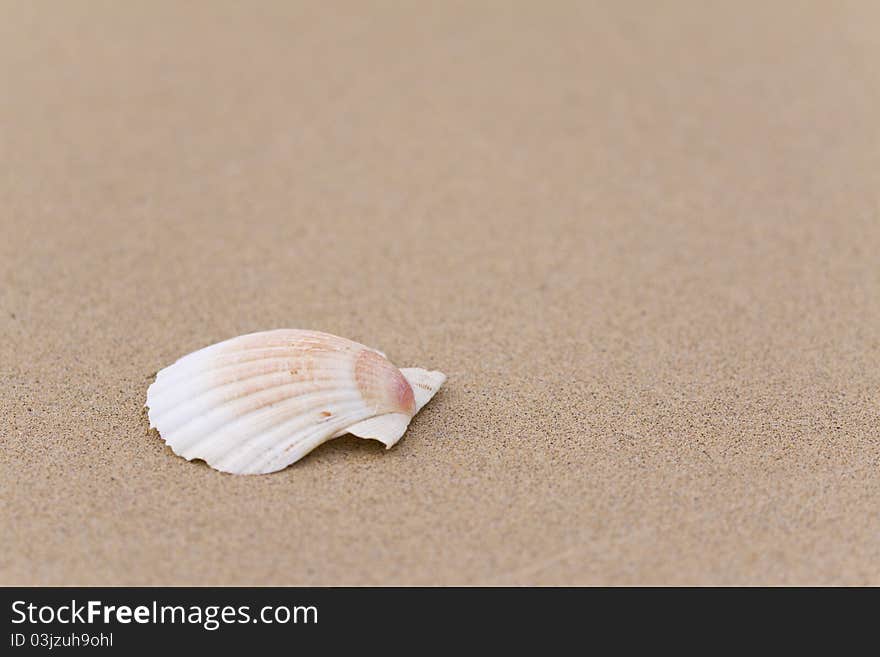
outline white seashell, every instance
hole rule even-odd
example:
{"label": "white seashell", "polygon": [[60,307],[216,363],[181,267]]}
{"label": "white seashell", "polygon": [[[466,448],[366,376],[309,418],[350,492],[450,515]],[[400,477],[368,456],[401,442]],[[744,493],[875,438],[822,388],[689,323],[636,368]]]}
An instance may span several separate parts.
{"label": "white seashell", "polygon": [[158,373],[147,393],[148,419],[175,453],[189,460],[201,459],[220,471],[238,474],[263,474],[283,469],[326,441],[347,433],[382,441],[389,449],[401,438],[413,416],[434,396],[446,379],[443,373],[416,368],[397,369],[382,353],[349,340],[321,332],[284,329],[243,335],[193,352]]}

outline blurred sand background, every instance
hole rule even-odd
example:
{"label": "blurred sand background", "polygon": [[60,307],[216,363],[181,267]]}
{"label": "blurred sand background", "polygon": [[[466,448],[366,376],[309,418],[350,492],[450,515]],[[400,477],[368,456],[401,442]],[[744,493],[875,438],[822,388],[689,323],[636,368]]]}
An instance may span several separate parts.
{"label": "blurred sand background", "polygon": [[[880,4],[873,2],[199,2],[0,2],[0,584],[880,584]],[[323,329],[383,349],[396,364],[443,369],[450,381],[391,452],[374,442],[340,438],[275,476],[233,477],[175,457],[149,427],[142,407],[153,373],[191,350],[243,333],[279,326]]]}

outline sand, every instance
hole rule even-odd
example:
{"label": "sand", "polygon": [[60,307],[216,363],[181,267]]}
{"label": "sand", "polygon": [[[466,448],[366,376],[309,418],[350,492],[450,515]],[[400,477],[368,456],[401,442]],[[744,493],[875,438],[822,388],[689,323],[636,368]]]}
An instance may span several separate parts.
{"label": "sand", "polygon": [[[4,3],[0,28],[0,515],[1,584],[880,584],[880,33],[877,3],[528,2],[518,3]],[[278,475],[237,478],[176,457],[149,428],[143,407],[151,376],[186,352],[238,334],[277,327],[322,329],[380,348],[398,365],[442,369],[450,379],[394,449],[349,437],[329,443]]]}

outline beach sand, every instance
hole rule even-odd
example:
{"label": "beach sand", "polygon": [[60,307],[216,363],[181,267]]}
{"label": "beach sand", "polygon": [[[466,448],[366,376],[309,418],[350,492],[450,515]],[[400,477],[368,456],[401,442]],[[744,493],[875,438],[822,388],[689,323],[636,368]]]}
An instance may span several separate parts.
{"label": "beach sand", "polygon": [[[517,3],[4,3],[0,25],[0,518],[2,584],[880,584],[880,10],[876,3],[528,2]],[[176,457],[148,425],[143,402],[154,373],[188,352],[239,334],[282,326],[325,330],[382,349],[398,365],[442,369],[450,380],[394,449],[349,437],[331,442],[277,475],[237,478]]]}

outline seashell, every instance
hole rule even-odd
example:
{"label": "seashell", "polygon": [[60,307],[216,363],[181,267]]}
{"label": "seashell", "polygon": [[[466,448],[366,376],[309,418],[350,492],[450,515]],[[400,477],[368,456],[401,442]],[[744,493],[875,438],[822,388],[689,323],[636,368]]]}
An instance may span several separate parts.
{"label": "seashell", "polygon": [[326,441],[347,433],[381,441],[390,449],[401,438],[413,416],[432,398],[447,378],[440,372],[414,368],[397,369],[381,352],[349,340],[322,332],[282,329],[239,336],[193,352],[158,373],[147,393],[148,420],[174,452],[187,460],[202,459],[215,469],[236,474],[263,474],[286,468]]}

